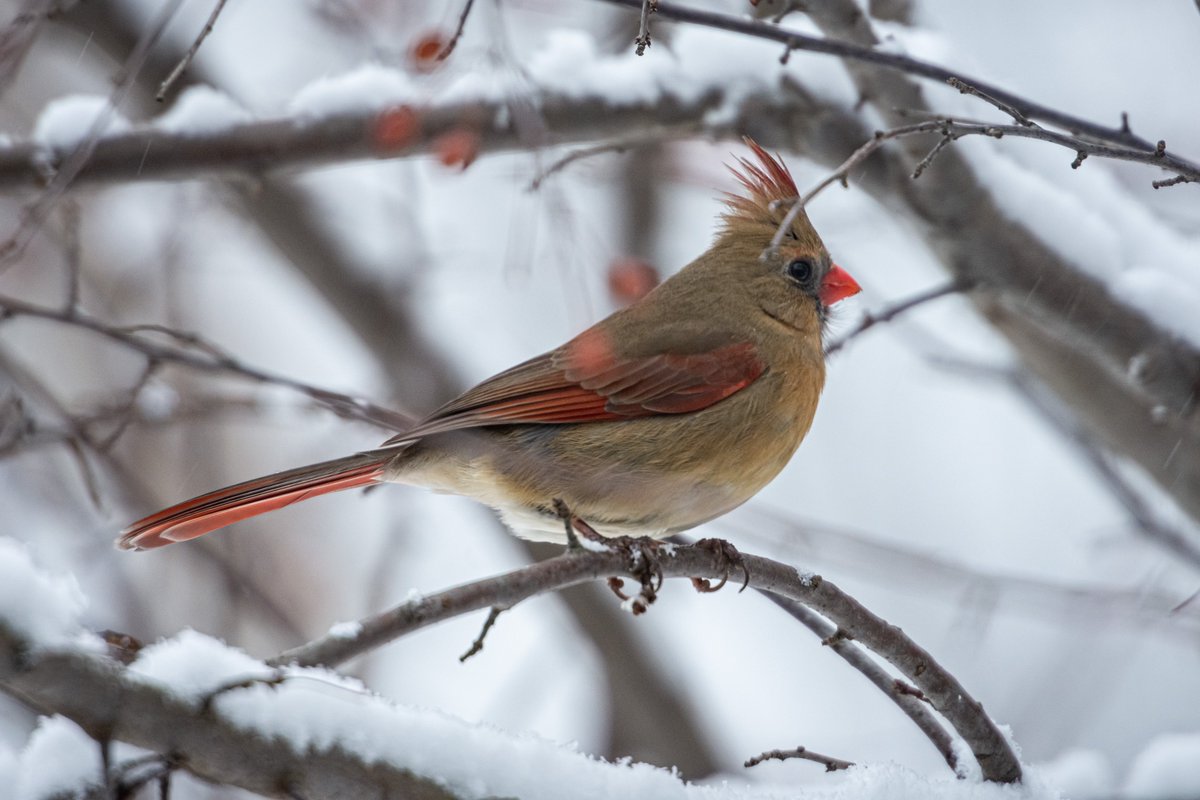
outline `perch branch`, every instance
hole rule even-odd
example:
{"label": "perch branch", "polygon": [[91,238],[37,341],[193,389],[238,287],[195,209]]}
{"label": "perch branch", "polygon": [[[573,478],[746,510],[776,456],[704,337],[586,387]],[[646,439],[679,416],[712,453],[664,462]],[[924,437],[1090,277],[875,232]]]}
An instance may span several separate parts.
{"label": "perch branch", "polygon": [[[817,576],[802,575],[793,568],[758,556],[742,554],[752,587],[809,606],[859,643],[881,656],[917,687],[969,746],[987,780],[1010,782],[1020,780],[1021,767],[1013,752],[996,727],[962,685],[919,646],[829,582]],[[615,575],[632,575],[638,567],[620,550],[606,549],[601,551],[577,550],[505,574],[467,584],[427,597],[416,598],[385,612],[361,620],[358,635],[350,638],[328,636],[278,655],[270,663],[333,666],[360,655],[406,633],[466,612],[497,606],[510,607],[533,595]],[[688,545],[660,550],[658,565],[664,577],[700,577],[718,580],[728,574],[728,561],[710,547]]]}

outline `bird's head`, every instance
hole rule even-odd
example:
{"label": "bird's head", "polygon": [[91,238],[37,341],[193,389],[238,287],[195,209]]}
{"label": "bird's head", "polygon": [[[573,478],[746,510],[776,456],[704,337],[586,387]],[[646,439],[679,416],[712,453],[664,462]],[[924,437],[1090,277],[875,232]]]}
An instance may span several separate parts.
{"label": "bird's head", "polygon": [[861,291],[857,282],[843,269],[834,263],[803,209],[796,209],[777,244],[771,245],[799,198],[795,181],[782,161],[768,153],[752,140],[745,138],[756,159],[739,158],[730,168],[744,192],[726,194],[726,209],[713,251],[724,255],[720,261],[739,272],[740,281],[746,281],[750,269],[748,287],[766,312],[785,324],[802,329],[811,328],[813,317],[822,328],[830,306]]}

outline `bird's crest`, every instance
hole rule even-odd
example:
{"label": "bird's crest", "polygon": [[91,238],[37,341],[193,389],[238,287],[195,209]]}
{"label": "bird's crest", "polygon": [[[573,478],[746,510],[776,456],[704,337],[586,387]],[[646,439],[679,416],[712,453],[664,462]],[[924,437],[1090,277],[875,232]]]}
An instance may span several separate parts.
{"label": "bird's crest", "polygon": [[725,200],[728,210],[722,215],[727,226],[743,221],[778,223],[789,206],[799,195],[794,179],[782,161],[771,155],[748,136],[743,139],[757,159],[758,164],[746,158],[739,157],[736,164],[729,167],[734,176],[744,189],[744,194],[726,193]]}

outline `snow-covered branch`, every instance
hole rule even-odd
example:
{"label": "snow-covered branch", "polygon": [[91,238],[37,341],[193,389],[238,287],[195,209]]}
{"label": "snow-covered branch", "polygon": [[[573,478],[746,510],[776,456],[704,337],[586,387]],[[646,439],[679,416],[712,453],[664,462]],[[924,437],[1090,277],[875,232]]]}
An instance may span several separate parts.
{"label": "snow-covered branch", "polygon": [[[79,627],[82,601],[72,581],[42,575],[19,546],[0,540],[0,573],[10,590],[0,595],[0,688],[40,712],[65,716],[99,742],[119,741],[144,748],[203,778],[272,796],[337,797],[373,792],[386,797],[546,796],[547,787],[512,786],[513,776],[498,769],[520,753],[540,759],[536,773],[542,781],[559,767],[575,781],[592,769],[615,769],[548,745],[475,730],[440,715],[407,710],[363,693],[361,686],[326,670],[296,664],[338,660],[384,641],[389,633],[492,604],[513,604],[530,595],[613,574],[645,577],[645,567],[630,551],[614,547],[582,550],[425,599],[364,623],[357,637],[345,637],[340,652],[326,639],[265,664],[192,631],[142,650],[127,664],[105,653],[105,645]],[[971,747],[985,778],[995,781],[1019,781],[1022,771],[1010,747],[976,701],[927,652],[824,579],[758,556],[742,555],[752,586],[812,606],[837,623],[837,638],[859,640],[893,664],[920,689],[923,698],[945,715]],[[731,568],[724,550],[702,544],[661,547],[656,554],[661,575],[724,578]],[[461,756],[477,744],[492,751],[492,758],[474,759]],[[653,778],[678,782],[668,773],[652,770]]]}
{"label": "snow-covered branch", "polygon": [[[218,700],[213,712],[177,694],[177,687],[143,680],[117,662],[80,649],[30,655],[23,651],[27,644],[0,625],[0,688],[44,714],[60,714],[72,720],[98,741],[118,740],[159,753],[193,774],[219,784],[237,786],[270,797],[328,798],[362,796],[445,799],[459,796],[440,787],[435,779],[420,777],[409,770],[339,746],[320,747],[286,738],[275,732],[237,724],[220,711],[223,704]],[[267,701],[281,714],[284,704]]]}
{"label": "snow-covered branch", "polygon": [[[891,663],[951,725],[968,744],[986,779],[998,781],[1020,780],[1020,765],[1006,741],[982,709],[981,705],[925,650],[821,576],[799,573],[795,568],[759,556],[741,554],[751,587],[811,607],[837,626],[832,636],[858,642]],[[472,611],[493,607],[508,608],[531,596],[618,574],[637,575],[639,564],[620,548],[572,552],[488,579],[469,583],[431,596],[415,598],[395,608],[363,619],[348,636],[343,629],[276,657],[273,663],[333,666],[360,655],[388,641],[425,626]],[[742,577],[740,565],[731,568],[713,548],[702,544],[661,548],[656,566],[664,577],[697,577],[720,580],[729,577],[732,586]]]}

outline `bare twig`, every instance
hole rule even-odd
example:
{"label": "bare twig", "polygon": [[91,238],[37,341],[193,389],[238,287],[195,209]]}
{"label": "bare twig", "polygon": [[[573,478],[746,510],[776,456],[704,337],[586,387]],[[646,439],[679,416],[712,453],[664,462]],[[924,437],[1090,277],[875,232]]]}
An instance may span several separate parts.
{"label": "bare twig", "polygon": [[496,622],[500,614],[507,609],[498,606],[494,606],[489,609],[488,615],[478,635],[468,650],[459,657],[460,664],[482,651],[486,637],[489,632]]}
{"label": "bare twig", "polygon": [[1107,631],[1120,625],[1138,631],[1153,632],[1177,640],[1181,635],[1200,642],[1200,609],[1188,614],[1173,614],[1171,609],[1179,603],[1177,593],[1165,588],[1141,586],[1099,586],[1039,579],[1013,572],[983,569],[913,547],[895,544],[853,529],[795,517],[759,504],[750,505],[736,520],[724,519],[721,527],[736,531],[738,539],[770,550],[782,558],[819,558],[823,564],[852,571],[858,580],[890,578],[892,589],[934,592],[941,598],[955,596],[959,591],[988,594],[1004,599],[1006,608],[1042,622],[1073,626],[1088,621],[1103,620]]}
{"label": "bare twig", "polygon": [[576,161],[608,153],[623,153],[631,148],[662,143],[666,137],[661,131],[648,135],[644,134],[626,137],[595,145],[574,149],[539,171],[530,183],[529,188],[532,192],[538,190],[545,180]]}
{"label": "bare twig", "polygon": [[1193,176],[1177,175],[1171,178],[1152,181],[1151,185],[1155,189],[1166,188],[1184,183],[1197,182],[1199,179]]}
{"label": "bare twig", "polygon": [[849,639],[835,636],[839,628],[803,604],[775,594],[760,592],[782,610],[813,632],[821,642],[874,685],[910,719],[939,752],[952,771],[961,774],[956,744],[951,734],[927,705],[898,690],[896,679],[866,649]]}
{"label": "bare twig", "polygon": [[946,296],[966,291],[971,288],[971,284],[956,279],[888,306],[877,312],[867,312],[857,325],[840,338],[830,343],[824,350],[827,357],[841,349],[851,340],[878,324],[889,322],[899,316],[913,309]]}
{"label": "bare twig", "polygon": [[914,180],[918,179],[942,151],[947,146],[953,142],[954,138],[948,134],[944,134],[929,152],[917,165],[911,174],[911,178]]}
{"label": "bare twig", "polygon": [[[969,86],[981,97],[985,96],[994,104],[1000,103],[1028,120],[1040,120],[1072,132],[1140,151],[1154,153],[1156,145],[1133,134],[1126,124],[1115,128],[1098,124],[1037,103],[988,83],[938,65],[872,47],[809,35],[783,27],[667,2],[657,2],[657,13],[666,18],[705,26],[778,42],[792,49],[828,54],[863,63],[870,64],[945,83],[954,78]],[[1174,163],[1180,161],[1189,168],[1180,172],[1200,173],[1200,166],[1163,152],[1163,159],[1170,161],[1163,168],[1175,169]],[[610,4],[639,8],[643,0],[601,0]]]}
{"label": "bare twig", "polygon": [[[901,674],[924,693],[934,708],[946,718],[975,754],[986,780],[1019,781],[1021,766],[1003,736],[961,684],[940,666],[932,656],[828,581],[765,558],[743,553],[742,558],[753,587],[807,605],[897,668]],[[637,576],[640,568],[629,551],[613,548],[602,550],[578,550],[501,575],[414,600],[362,620],[356,637],[347,638],[328,636],[278,655],[271,664],[333,665],[362,654],[405,633],[466,612],[498,605],[508,607],[537,594],[617,574]],[[666,577],[699,577],[719,579],[729,571],[728,560],[712,547],[690,545],[659,549],[657,569]]]}
{"label": "bare twig", "polygon": [[159,87],[154,99],[160,103],[164,101],[167,93],[174,84],[192,62],[203,42],[212,31],[216,21],[228,0],[217,0],[215,5],[206,23],[183,57]]}
{"label": "bare twig", "polygon": [[437,62],[444,61],[450,56],[456,47],[463,33],[466,21],[472,9],[475,0],[466,0],[463,10],[460,15],[455,32],[439,52],[436,57]]}
{"label": "bare twig", "polygon": [[640,14],[638,35],[635,39],[636,50],[635,51],[638,56],[644,55],[645,51],[651,44],[651,39],[649,31],[649,19],[650,15],[658,10],[658,4],[657,0],[641,0],[641,10]]}
{"label": "bare twig", "polygon": [[1025,114],[1011,104],[991,95],[975,86],[965,82],[956,77],[947,78],[947,83],[962,93],[977,97],[992,105],[1012,117],[1017,124],[1026,127],[1038,127]]}
{"label": "bare twig", "polygon": [[[1149,153],[1126,147],[1117,147],[1094,143],[1076,137],[1047,130],[1038,126],[1004,125],[945,117],[938,118],[882,131],[876,131],[873,137],[860,146],[836,169],[801,197],[793,201],[763,255],[768,256],[779,247],[795,219],[818,194],[835,182],[848,186],[851,171],[857,168],[887,141],[910,136],[941,132],[942,137],[910,175],[914,179],[919,178],[941,151],[950,143],[966,136],[980,135],[998,139],[1008,136],[1044,141],[1070,149],[1077,154],[1073,167],[1078,167],[1087,155],[1154,165],[1158,165],[1161,155],[1156,151]],[[1155,182],[1155,188],[1200,180],[1200,169],[1193,175],[1180,175],[1172,179]]]}
{"label": "bare twig", "polygon": [[801,746],[791,750],[783,750],[779,749],[767,751],[745,761],[744,766],[748,768],[755,766],[767,760],[778,760],[783,761],[795,758],[807,760],[822,764],[827,772],[842,770],[853,767],[855,763],[819,753]]}
{"label": "bare twig", "polygon": [[[341,417],[366,422],[392,431],[402,431],[412,426],[414,418],[359,398],[319,387],[245,365],[195,334],[177,331],[160,325],[145,325],[126,327],[111,326],[80,311],[66,312],[39,306],[17,299],[0,296],[0,320],[22,316],[47,320],[92,331],[127,348],[140,353],[155,363],[167,362],[200,371],[231,374],[265,384],[282,386],[304,394]],[[160,333],[180,343],[176,346],[155,343],[140,334],[147,331]]]}

